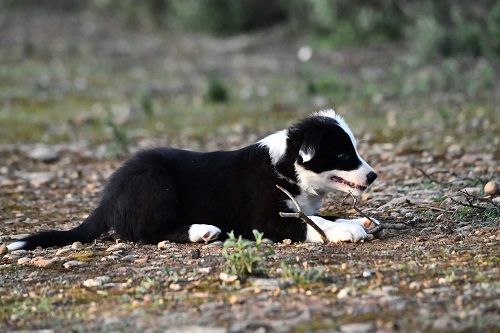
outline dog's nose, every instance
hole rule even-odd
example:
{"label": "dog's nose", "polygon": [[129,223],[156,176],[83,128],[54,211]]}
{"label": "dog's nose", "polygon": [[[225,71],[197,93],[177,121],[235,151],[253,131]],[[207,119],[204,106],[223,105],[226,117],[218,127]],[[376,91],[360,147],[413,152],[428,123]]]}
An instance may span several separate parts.
{"label": "dog's nose", "polygon": [[367,174],[367,181],[368,185],[372,184],[376,179],[377,178],[377,174],[374,172],[372,171]]}

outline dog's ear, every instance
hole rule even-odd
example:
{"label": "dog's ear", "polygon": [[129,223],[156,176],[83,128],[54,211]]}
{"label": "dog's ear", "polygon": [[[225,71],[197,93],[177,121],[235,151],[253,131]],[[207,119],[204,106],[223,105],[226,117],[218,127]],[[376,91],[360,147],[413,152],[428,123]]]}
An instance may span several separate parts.
{"label": "dog's ear", "polygon": [[303,140],[301,147],[299,151],[299,156],[301,160],[300,163],[305,163],[311,160],[314,156],[316,152],[319,147],[323,132],[322,131],[315,131],[311,131],[306,133]]}

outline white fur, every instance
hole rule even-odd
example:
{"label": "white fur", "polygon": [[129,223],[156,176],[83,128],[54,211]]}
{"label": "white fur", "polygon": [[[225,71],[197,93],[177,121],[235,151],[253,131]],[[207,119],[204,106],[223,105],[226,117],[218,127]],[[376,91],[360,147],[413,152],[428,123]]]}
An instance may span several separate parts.
{"label": "white fur", "polygon": [[217,239],[222,230],[217,227],[212,225],[204,224],[194,224],[190,226],[188,234],[189,234],[189,240],[192,242],[202,242],[202,241],[206,242]]}
{"label": "white fur", "polygon": [[276,133],[270,135],[262,139],[258,143],[262,146],[264,146],[268,148],[271,159],[273,165],[276,165],[279,161],[285,154],[287,146],[287,141],[288,135],[287,130],[283,130]]}
{"label": "white fur", "polygon": [[315,153],[314,149],[309,149],[306,151],[300,150],[299,153],[300,157],[301,155],[302,160],[304,163],[309,161],[313,158]]}
{"label": "white fur", "polygon": [[[363,227],[364,219],[354,219],[352,220],[340,219],[333,222],[317,216],[309,216],[325,233],[329,241],[334,243],[343,242],[356,242],[367,238],[368,236],[364,228]],[[307,230],[306,241],[311,242],[323,242],[318,232],[308,225]]]}
{"label": "white fur", "polygon": [[12,243],[7,246],[8,250],[11,251],[22,249],[26,244],[26,242],[24,241],[17,241]]}

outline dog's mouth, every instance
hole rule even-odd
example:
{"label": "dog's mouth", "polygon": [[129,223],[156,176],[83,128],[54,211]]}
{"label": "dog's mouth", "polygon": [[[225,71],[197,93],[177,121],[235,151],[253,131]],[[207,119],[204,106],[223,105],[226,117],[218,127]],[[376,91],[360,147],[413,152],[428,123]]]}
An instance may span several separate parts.
{"label": "dog's mouth", "polygon": [[331,176],[330,179],[331,180],[335,182],[343,184],[355,189],[362,191],[366,190],[367,188],[367,186],[359,185],[346,180],[340,177],[336,176]]}

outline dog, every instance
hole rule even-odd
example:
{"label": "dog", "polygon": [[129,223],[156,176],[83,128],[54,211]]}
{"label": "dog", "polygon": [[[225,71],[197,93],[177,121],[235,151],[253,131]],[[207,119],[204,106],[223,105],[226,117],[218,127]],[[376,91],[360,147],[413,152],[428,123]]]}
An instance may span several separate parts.
{"label": "dog", "polygon": [[317,112],[286,129],[270,135],[251,145],[234,151],[198,152],[169,148],[156,148],[138,152],[111,175],[104,189],[98,207],[77,227],[67,231],[47,231],[32,235],[8,245],[9,250],[62,246],[78,241],[85,243],[92,242],[106,231],[112,229],[124,240],[147,244],[154,244],[164,240],[181,243],[192,242],[208,242],[218,239],[224,240],[231,231],[250,240],[253,228],[263,232],[266,237],[276,242],[289,239],[295,242],[322,242],[320,234],[310,226],[293,217],[287,218],[280,217],[279,212],[293,212],[293,205],[290,199],[275,186],[278,185],[288,190],[306,213],[324,232],[330,242],[358,241],[366,238],[371,221],[366,218],[345,219],[334,217],[325,218],[316,215],[321,205],[321,198],[330,191],[338,190],[359,196],[378,177],[373,169],[359,155],[355,138],[346,121],[332,109]]}

